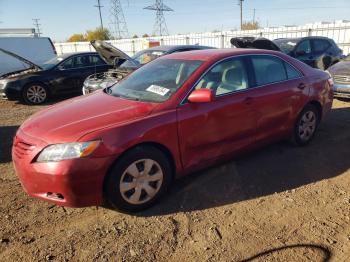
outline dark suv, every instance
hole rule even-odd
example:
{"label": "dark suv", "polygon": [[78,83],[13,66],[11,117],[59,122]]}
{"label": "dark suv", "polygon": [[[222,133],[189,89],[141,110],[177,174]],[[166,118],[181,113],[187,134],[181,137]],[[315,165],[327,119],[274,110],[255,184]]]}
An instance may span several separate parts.
{"label": "dark suv", "polygon": [[234,46],[240,48],[252,48],[273,50],[280,51],[289,55],[315,68],[324,70],[340,61],[343,56],[343,52],[332,39],[323,37],[314,36],[316,37],[290,38],[282,38],[271,41],[271,40],[264,38],[246,37],[232,38],[230,43]]}

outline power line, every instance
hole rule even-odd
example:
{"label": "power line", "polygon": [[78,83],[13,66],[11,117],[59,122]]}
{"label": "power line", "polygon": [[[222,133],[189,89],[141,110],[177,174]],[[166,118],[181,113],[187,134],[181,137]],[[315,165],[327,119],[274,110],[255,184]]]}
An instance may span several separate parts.
{"label": "power line", "polygon": [[110,17],[112,29],[113,34],[115,38],[115,39],[128,38],[129,34],[128,29],[123,10],[120,0],[110,0]]}
{"label": "power line", "polygon": [[163,3],[163,0],[156,0],[156,3],[153,5],[145,7],[144,9],[149,10],[156,11],[156,21],[154,26],[154,30],[153,34],[155,35],[159,34],[160,36],[169,34],[164,15],[164,12],[168,12],[175,11]]}
{"label": "power line", "polygon": [[33,20],[32,18],[35,28],[36,28],[36,32],[38,36],[39,37],[40,37],[42,32],[41,31],[40,25],[42,24],[39,24],[40,19],[36,18],[34,18]]}
{"label": "power line", "polygon": [[99,11],[100,21],[102,31],[103,29],[103,23],[101,9],[103,7],[100,3],[100,0],[97,0],[97,5],[93,6],[96,7],[97,7]]}

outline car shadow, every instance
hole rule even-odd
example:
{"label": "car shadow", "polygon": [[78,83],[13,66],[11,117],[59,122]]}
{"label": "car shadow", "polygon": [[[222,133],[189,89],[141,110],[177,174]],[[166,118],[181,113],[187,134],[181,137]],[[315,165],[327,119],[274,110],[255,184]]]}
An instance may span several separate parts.
{"label": "car shadow", "polygon": [[350,168],[349,150],[350,142],[350,108],[340,108],[333,110],[326,120],[320,127],[316,136],[312,143],[305,147],[296,147],[285,141],[268,146],[240,157],[234,160],[218,166],[192,174],[175,181],[167,195],[156,205],[150,209],[136,214],[138,216],[153,216],[200,210],[231,204],[237,202],[260,197],[297,188],[301,186],[341,175]]}
{"label": "car shadow", "polygon": [[0,140],[1,138],[0,147],[0,163],[7,163],[12,161],[11,152],[12,145],[13,143],[13,139],[19,126],[0,126]]}
{"label": "car shadow", "polygon": [[[275,261],[282,261],[288,257],[284,256],[288,251],[288,254],[293,254],[293,259],[295,259],[295,253],[299,250],[303,252],[305,255],[305,252],[309,251],[313,253],[313,255],[318,254],[322,256],[321,260],[318,261],[323,262],[328,262],[332,258],[332,254],[328,248],[323,246],[311,244],[295,244],[297,245],[292,245],[284,246],[267,250],[248,258],[240,261],[241,262],[259,261],[263,261],[267,260],[268,257],[270,261],[273,257]],[[278,256],[282,256],[279,260]]]}

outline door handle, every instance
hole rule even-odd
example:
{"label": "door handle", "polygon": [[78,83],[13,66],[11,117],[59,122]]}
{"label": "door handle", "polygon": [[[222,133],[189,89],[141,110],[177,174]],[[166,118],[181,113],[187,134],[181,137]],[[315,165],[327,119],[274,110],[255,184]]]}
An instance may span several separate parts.
{"label": "door handle", "polygon": [[303,90],[307,87],[306,86],[304,83],[301,83],[298,85],[298,89]]}
{"label": "door handle", "polygon": [[249,105],[253,103],[253,98],[251,97],[247,97],[244,99],[244,103],[247,105]]}

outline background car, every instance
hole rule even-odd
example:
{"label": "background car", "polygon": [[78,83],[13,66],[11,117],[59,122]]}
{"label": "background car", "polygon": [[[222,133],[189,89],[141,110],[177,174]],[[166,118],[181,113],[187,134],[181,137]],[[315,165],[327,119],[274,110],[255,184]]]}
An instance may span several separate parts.
{"label": "background car", "polygon": [[106,71],[112,67],[106,64],[96,52],[87,52],[62,55],[54,58],[44,63],[40,66],[33,63],[17,55],[5,50],[0,50],[28,64],[28,69],[24,69],[19,71],[9,73],[0,77],[0,97],[12,100],[20,100],[30,104],[41,104],[47,102],[52,96],[67,94],[81,94],[81,87],[86,77],[94,73]]}
{"label": "background car", "polygon": [[195,50],[214,49],[213,47],[194,45],[176,45],[166,46],[166,45],[154,47],[138,52],[132,58],[120,50],[108,43],[103,41],[92,41],[91,43],[107,64],[115,66],[113,67],[115,68],[101,74],[95,74],[88,77],[84,83],[83,90],[83,94],[88,94],[97,90],[105,88],[114,84],[141,66],[154,60],[155,59],[168,54]]}
{"label": "background car", "polygon": [[162,57],[140,68],[115,85],[89,96],[82,96],[55,105],[32,117],[21,126],[15,137],[12,153],[15,168],[24,188],[31,196],[63,206],[79,207],[102,204],[105,200],[115,208],[126,211],[138,211],[153,205],[166,191],[173,179],[228,159],[237,154],[286,138],[292,138],[296,145],[306,145],[312,140],[320,122],[331,109],[333,98],[329,74],[312,68],[280,52],[257,50],[228,49],[176,53]]}
{"label": "background car", "polygon": [[350,55],[346,57],[340,62],[336,64],[329,68],[328,67],[328,72],[332,75],[334,83],[334,96],[339,98],[343,98],[350,99]]}
{"label": "background car", "polygon": [[265,38],[243,37],[231,39],[231,44],[236,47],[241,48],[253,48],[280,51],[301,61],[315,68],[326,70],[330,66],[335,64],[340,61],[343,56],[343,52],[332,39],[324,37],[312,36],[314,37],[294,38],[282,38],[271,41],[271,40]]}

